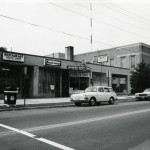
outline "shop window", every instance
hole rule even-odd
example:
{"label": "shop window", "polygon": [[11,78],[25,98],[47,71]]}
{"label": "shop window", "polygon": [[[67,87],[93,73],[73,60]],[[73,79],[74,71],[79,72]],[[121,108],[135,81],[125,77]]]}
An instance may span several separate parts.
{"label": "shop window", "polygon": [[49,93],[54,94],[55,86],[54,82],[55,76],[55,75],[54,71],[49,70],[45,69],[40,69],[39,76],[39,93]]}
{"label": "shop window", "polygon": [[125,76],[113,76],[112,79],[112,88],[113,88],[115,92],[124,93],[128,92],[127,91],[127,77]]}

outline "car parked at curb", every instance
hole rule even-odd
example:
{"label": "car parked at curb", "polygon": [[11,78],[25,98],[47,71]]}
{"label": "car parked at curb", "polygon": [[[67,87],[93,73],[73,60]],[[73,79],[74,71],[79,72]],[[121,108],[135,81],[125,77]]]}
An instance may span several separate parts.
{"label": "car parked at curb", "polygon": [[114,101],[118,100],[117,99],[117,95],[113,90],[111,87],[103,86],[94,86],[86,88],[84,92],[82,93],[76,94],[72,94],[70,98],[70,101],[75,103],[76,106],[80,106],[83,103],[89,103],[90,106],[94,106],[99,102],[108,102],[110,104],[114,104]]}
{"label": "car parked at curb", "polygon": [[150,100],[150,88],[148,88],[143,91],[144,92],[139,93],[135,93],[135,96],[137,101],[140,100]]}

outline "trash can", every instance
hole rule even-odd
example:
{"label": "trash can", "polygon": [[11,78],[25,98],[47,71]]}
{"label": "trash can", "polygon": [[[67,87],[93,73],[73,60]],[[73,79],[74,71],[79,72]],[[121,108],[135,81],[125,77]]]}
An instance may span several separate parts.
{"label": "trash can", "polygon": [[17,95],[18,91],[16,87],[7,87],[4,92],[4,104],[12,105],[16,105],[16,103]]}

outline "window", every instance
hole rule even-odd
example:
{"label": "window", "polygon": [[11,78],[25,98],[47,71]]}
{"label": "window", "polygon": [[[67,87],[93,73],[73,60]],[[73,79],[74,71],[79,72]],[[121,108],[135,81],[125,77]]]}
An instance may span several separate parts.
{"label": "window", "polygon": [[109,88],[109,92],[114,92],[112,88]]}
{"label": "window", "polygon": [[98,90],[99,92],[103,92],[103,88],[99,88]]}
{"label": "window", "polygon": [[135,61],[135,55],[134,55],[132,56],[131,57],[131,63],[130,61],[131,65],[130,63],[131,67],[131,68],[135,68],[135,64],[136,66]]}
{"label": "window", "polygon": [[89,87],[87,88],[86,88],[85,92],[96,92],[97,90],[97,88],[95,87]]}
{"label": "window", "polygon": [[114,66],[114,59],[110,59],[110,66]]}
{"label": "window", "polygon": [[120,60],[120,67],[125,68],[126,68],[126,57],[121,57]]}
{"label": "window", "polygon": [[54,71],[51,71],[47,69],[40,68],[39,73],[39,93],[48,93],[52,94],[53,93],[54,95],[54,91],[55,87],[54,88],[55,82],[55,75]]}
{"label": "window", "polygon": [[109,92],[109,89],[108,88],[104,88],[104,92]]}

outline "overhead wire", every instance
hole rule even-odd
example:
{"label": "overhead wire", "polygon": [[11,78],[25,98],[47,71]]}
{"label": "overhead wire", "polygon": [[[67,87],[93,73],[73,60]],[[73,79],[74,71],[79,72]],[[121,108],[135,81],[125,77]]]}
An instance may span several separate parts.
{"label": "overhead wire", "polygon": [[[141,37],[148,39],[150,39],[150,37],[146,36],[136,33],[135,33],[131,31],[129,31],[118,26],[110,24],[100,20],[93,18],[93,20],[102,24],[104,24],[110,27],[114,28],[118,30],[120,30],[124,32],[127,32],[131,34],[136,36]],[[80,15],[90,19],[90,17],[86,15],[84,15],[78,12],[72,10],[68,8],[66,8],[62,6],[52,3],[49,4],[56,6],[57,7],[58,7],[62,8],[66,10]]]}
{"label": "overhead wire", "polygon": [[101,6],[102,6],[108,9],[112,10],[116,12],[120,12],[119,13],[124,15],[135,20],[140,22],[144,24],[150,25],[150,23],[146,22],[143,22],[143,21],[136,18],[128,14],[122,12],[111,7],[110,7],[107,5],[100,3],[97,4]]}
{"label": "overhead wire", "polygon": [[120,6],[115,5],[117,4],[110,3],[111,5],[117,8],[119,8],[119,9],[124,11],[132,15],[144,20],[148,22],[149,24],[150,22],[150,20],[146,18],[140,16],[135,13],[132,12],[120,7]]}
{"label": "overhead wire", "polygon": [[[15,17],[11,17],[4,15],[0,15],[0,17],[2,17],[15,21],[25,24],[33,26],[47,30],[48,30],[59,33],[67,35],[73,37],[82,39],[90,41],[92,39],[84,37],[83,37],[76,35],[65,32],[58,30],[57,30],[53,28],[47,27],[40,25],[32,23],[19,19],[13,18]],[[107,46],[111,46],[109,44],[103,43],[104,42],[94,40],[94,42],[96,42]]]}
{"label": "overhead wire", "polygon": [[[2,17],[15,21],[29,25],[33,26],[47,30],[51,30],[51,31],[60,33],[70,36],[86,40],[92,40],[88,38],[87,38],[72,34],[68,33],[58,30],[57,30],[53,28],[47,27],[40,25],[32,23],[19,19],[18,19],[4,15],[1,14],[0,17]],[[80,13],[77,13],[77,12],[63,7],[55,4],[54,3],[52,4],[58,7],[60,7],[69,11],[72,11],[74,13],[79,14],[85,17],[90,18],[89,16],[84,15]],[[99,41],[95,40],[92,41],[98,43],[105,45],[115,47],[113,45],[104,43],[104,42]],[[93,19],[95,20],[94,17]]]}
{"label": "overhead wire", "polygon": [[[113,16],[111,16],[102,12],[97,11],[95,10],[91,10],[94,12],[99,15],[102,15],[112,19],[113,18],[116,20],[129,25],[132,26],[133,26],[139,29],[146,30],[144,31],[150,30],[150,29],[147,29],[136,25],[129,22],[124,21],[120,19]],[[85,9],[90,10],[90,9],[84,6],[82,6],[79,4],[76,3],[74,4],[80,7]]]}
{"label": "overhead wire", "polygon": [[[75,11],[68,8],[66,8],[62,6],[58,5],[54,3],[50,3],[50,4],[60,8],[64,9],[73,13],[78,14],[84,17],[91,19],[91,18],[92,17],[87,16]],[[98,22],[103,23],[107,25],[108,25],[108,24],[104,22],[98,20],[94,18],[92,18],[92,19]],[[131,49],[123,48],[122,49],[134,52],[136,51],[129,50]],[[118,29],[119,28],[121,27],[114,26],[110,24],[109,25],[110,25]],[[114,47],[114,45],[107,44],[105,45],[110,46]],[[92,40],[95,42],[100,42],[98,41]],[[138,34],[134,33],[134,34],[140,36]],[[129,33],[133,33],[131,32],[129,31]],[[147,38],[147,37],[143,36],[146,38]],[[92,10],[93,12],[93,9]],[[148,38],[148,39],[149,39],[150,38]],[[118,48],[118,47],[117,46],[117,48]]]}

